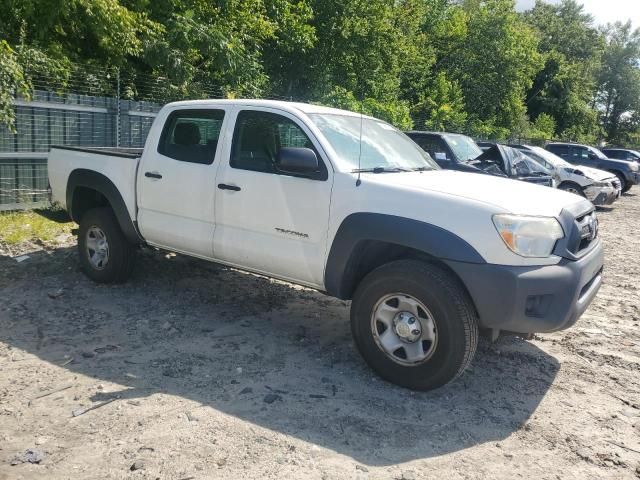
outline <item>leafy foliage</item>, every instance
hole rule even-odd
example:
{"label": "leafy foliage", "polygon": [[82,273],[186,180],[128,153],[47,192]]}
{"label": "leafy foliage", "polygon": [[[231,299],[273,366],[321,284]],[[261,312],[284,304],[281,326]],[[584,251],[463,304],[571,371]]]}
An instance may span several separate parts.
{"label": "leafy foliage", "polygon": [[15,53],[5,40],[0,41],[0,125],[5,124],[11,132],[15,132],[15,117],[13,107],[14,100],[17,95],[29,97],[30,86],[28,82],[25,78],[23,70],[17,61]]}
{"label": "leafy foliage", "polygon": [[381,117],[403,128],[464,131],[477,136],[505,139],[515,136],[543,138],[559,137],[591,142],[605,138],[613,142],[637,142],[640,136],[640,34],[622,23],[599,30],[576,0],[565,0],[552,4],[538,0],[534,8],[525,14],[515,12],[514,0],[211,0],[0,0],[0,123],[13,126],[13,96],[28,95],[30,82],[39,87],[43,77],[60,89],[114,92],[114,74],[118,71],[124,98],[163,100],[208,97],[273,97],[325,103]]}
{"label": "leafy foliage", "polygon": [[544,60],[544,66],[537,74],[527,94],[527,103],[530,116],[535,119],[541,114],[545,113],[552,116],[556,122],[558,133],[573,140],[584,140],[597,134],[597,117],[592,105],[596,87],[596,76],[600,63],[603,46],[601,35],[593,26],[593,18],[584,12],[582,6],[577,4],[575,0],[563,0],[560,4],[554,5],[538,1],[533,9],[525,15],[526,21],[536,29],[540,40],[539,48]]}
{"label": "leafy foliage", "polygon": [[618,23],[609,26],[604,30],[607,46],[602,59],[602,68],[598,78],[599,84],[597,98],[602,107],[602,125],[610,141],[624,143],[630,133],[637,130],[637,120],[640,110],[640,30],[632,31],[630,20],[627,24]]}

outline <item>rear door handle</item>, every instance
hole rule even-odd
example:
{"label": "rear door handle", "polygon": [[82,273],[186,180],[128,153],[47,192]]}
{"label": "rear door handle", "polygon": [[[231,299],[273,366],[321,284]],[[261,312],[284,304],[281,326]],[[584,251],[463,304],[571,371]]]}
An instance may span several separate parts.
{"label": "rear door handle", "polygon": [[159,179],[163,178],[162,177],[162,175],[160,173],[156,172],[145,172],[145,177]]}
{"label": "rear door handle", "polygon": [[222,190],[239,191],[242,189],[240,187],[235,185],[231,185],[220,183],[219,185],[218,183],[218,188]]}

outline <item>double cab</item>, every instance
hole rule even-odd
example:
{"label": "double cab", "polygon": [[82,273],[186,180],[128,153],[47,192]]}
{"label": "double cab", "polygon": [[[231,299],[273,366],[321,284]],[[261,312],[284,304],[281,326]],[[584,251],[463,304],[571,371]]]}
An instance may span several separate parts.
{"label": "double cab", "polygon": [[549,332],[571,327],[588,306],[602,283],[603,254],[594,208],[588,200],[566,192],[498,177],[443,170],[404,134],[384,121],[352,112],[308,104],[252,100],[204,100],[168,104],[158,113],[142,150],[53,147],[47,162],[53,196],[79,225],[78,244],[81,265],[88,276],[98,282],[124,282],[132,275],[138,246],[149,245],[302,285],[351,302],[350,322],[356,346],[368,364],[385,379],[408,388],[426,390],[440,386],[460,376],[474,356],[480,330],[491,334]]}

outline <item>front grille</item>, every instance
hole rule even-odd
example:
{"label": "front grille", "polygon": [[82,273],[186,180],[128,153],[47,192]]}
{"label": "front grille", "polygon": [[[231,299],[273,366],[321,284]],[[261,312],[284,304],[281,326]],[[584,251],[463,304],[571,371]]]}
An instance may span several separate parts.
{"label": "front grille", "polygon": [[575,227],[577,230],[577,240],[575,248],[572,249],[572,253],[577,254],[587,249],[598,237],[598,221],[593,211],[579,217],[575,221]]}

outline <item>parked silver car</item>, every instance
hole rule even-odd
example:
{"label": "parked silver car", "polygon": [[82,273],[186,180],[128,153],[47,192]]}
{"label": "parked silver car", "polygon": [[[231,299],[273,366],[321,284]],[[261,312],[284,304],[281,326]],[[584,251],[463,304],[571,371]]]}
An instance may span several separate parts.
{"label": "parked silver car", "polygon": [[622,188],[620,180],[610,172],[589,167],[573,165],[560,157],[540,147],[528,145],[511,145],[522,151],[533,160],[539,163],[551,172],[557,184],[560,189],[586,197],[595,205],[610,205],[620,196]]}

